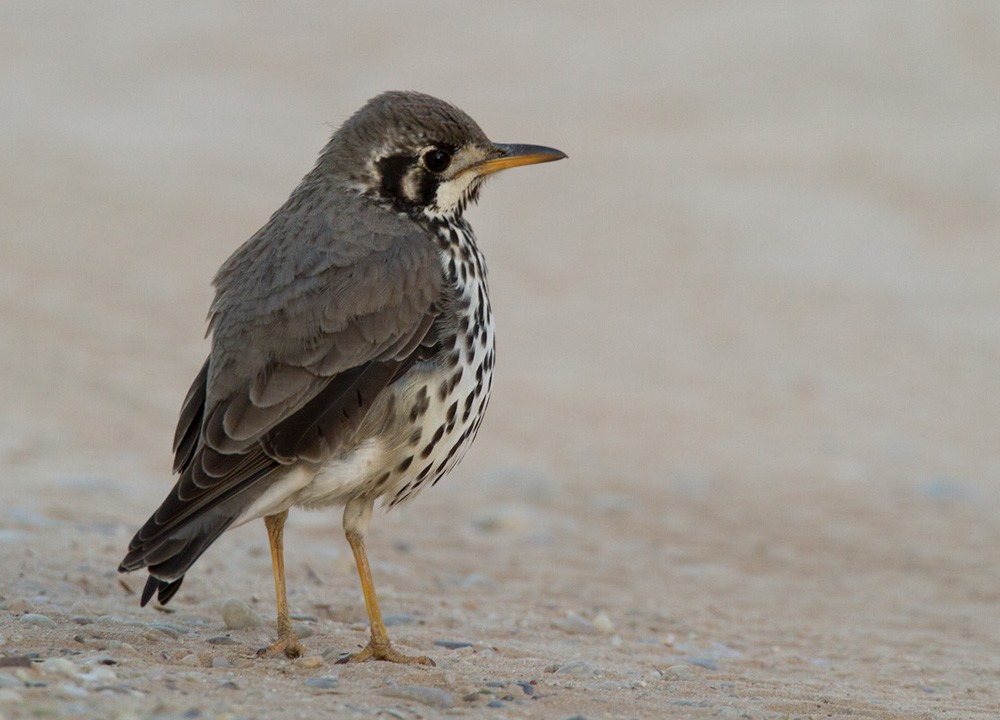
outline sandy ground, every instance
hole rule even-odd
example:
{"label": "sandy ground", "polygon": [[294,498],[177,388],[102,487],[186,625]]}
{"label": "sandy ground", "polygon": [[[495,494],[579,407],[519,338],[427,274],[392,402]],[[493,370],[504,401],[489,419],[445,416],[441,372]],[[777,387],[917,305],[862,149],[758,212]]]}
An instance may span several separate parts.
{"label": "sandy ground", "polygon": [[[19,3],[0,4],[0,378],[0,716],[124,718],[520,717],[989,718],[1000,716],[1000,454],[1000,14],[995,3],[804,3],[572,3],[312,5]],[[274,603],[264,527],[258,523],[226,534],[194,568],[167,615],[137,604],[142,578],[114,572],[129,538],[171,485],[169,447],[178,406],[207,349],[202,334],[213,271],[284,200],[335,126],[371,95],[388,88],[417,88],[459,103],[496,139],[557,145],[570,160],[509,174],[491,184],[471,217],[489,261],[501,344],[492,404],[476,445],[457,472],[399,512],[377,515],[369,544],[384,608],[399,646],[435,657],[437,668],[331,664],[366,640],[361,595],[336,512],[292,515],[287,538],[291,600],[312,651],[305,663],[252,658],[272,636]],[[234,597],[265,618],[261,627],[227,631],[219,606]]]}

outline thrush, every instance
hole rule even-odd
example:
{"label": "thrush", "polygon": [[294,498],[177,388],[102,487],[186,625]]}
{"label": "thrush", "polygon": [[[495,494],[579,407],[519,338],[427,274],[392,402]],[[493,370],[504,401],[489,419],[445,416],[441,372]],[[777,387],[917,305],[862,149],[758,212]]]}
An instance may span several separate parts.
{"label": "thrush", "polygon": [[495,358],[494,327],[483,256],[463,212],[477,200],[484,178],[506,168],[558,160],[567,156],[549,147],[492,143],[472,118],[449,103],[415,92],[387,92],[369,101],[333,134],[314,167],[269,220],[222,265],[214,279],[216,294],[209,313],[210,353],[184,399],[173,442],[176,485],[132,540],[119,572],[149,568],[141,605],[154,598],[164,605],[176,594],[189,568],[226,529],[263,517],[270,544],[277,602],[277,641],[261,652],[295,657],[305,652],[290,623],[284,574],[283,529],[290,507],[344,506],[343,527],[356,562],[370,623],[370,643],[343,661],[381,660],[428,664],[428,657],[403,655],[392,646],[381,615],[364,543],[376,499],[392,507],[434,484],[458,463],[477,434],[490,395]]}

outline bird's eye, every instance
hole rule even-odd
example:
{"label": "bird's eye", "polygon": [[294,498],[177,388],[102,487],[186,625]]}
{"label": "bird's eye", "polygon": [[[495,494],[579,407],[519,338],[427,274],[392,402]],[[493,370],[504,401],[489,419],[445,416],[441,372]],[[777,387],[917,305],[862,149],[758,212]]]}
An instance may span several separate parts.
{"label": "bird's eye", "polygon": [[422,156],[422,161],[427,170],[436,174],[445,171],[448,167],[452,158],[448,152],[438,148],[434,148],[425,152]]}

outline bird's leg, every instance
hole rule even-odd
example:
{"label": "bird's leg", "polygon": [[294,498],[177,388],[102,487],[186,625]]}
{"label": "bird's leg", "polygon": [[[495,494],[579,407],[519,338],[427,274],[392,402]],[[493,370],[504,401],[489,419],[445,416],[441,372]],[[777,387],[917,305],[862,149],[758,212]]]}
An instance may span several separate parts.
{"label": "bird's leg", "polygon": [[283,555],[283,528],[288,514],[287,510],[264,518],[270,544],[272,563],[274,575],[277,606],[277,630],[278,638],[276,642],[258,652],[259,656],[283,653],[290,658],[295,658],[305,654],[306,650],[299,642],[290,620],[287,601]]}
{"label": "bird's leg", "polygon": [[360,651],[340,658],[337,663],[361,662],[371,659],[410,664],[434,665],[433,659],[423,656],[408,656],[398,652],[391,645],[386,628],[383,622],[373,581],[365,547],[365,536],[371,516],[374,499],[368,498],[354,498],[346,505],[344,515],[344,526],[346,537],[354,555],[363,592],[370,624],[371,638],[367,646]]}

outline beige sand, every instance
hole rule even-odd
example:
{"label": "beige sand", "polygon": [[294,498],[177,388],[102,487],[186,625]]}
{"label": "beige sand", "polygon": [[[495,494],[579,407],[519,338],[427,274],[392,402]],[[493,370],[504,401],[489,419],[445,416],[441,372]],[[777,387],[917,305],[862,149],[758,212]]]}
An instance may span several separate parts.
{"label": "beige sand", "polygon": [[[0,717],[487,717],[988,718],[1000,716],[1000,489],[1000,14],[991,3],[802,3],[527,4],[315,4],[257,9],[242,3],[160,6],[6,3],[0,8],[0,374],[3,386],[0,420],[0,655],[36,657],[31,667],[0,667]],[[142,578],[115,573],[127,541],[169,487],[169,444],[181,399],[207,348],[201,337],[215,267],[288,195],[334,126],[370,96],[386,88],[422,89],[460,104],[497,140],[544,143],[566,150],[569,161],[510,173],[490,184],[471,216],[489,260],[501,342],[492,404],[476,445],[460,469],[404,510],[375,518],[370,553],[397,644],[437,658],[437,669],[330,663],[366,640],[360,593],[336,512],[292,515],[287,539],[291,602],[312,632],[308,663],[252,659],[272,635],[273,596],[264,529],[259,523],[227,534],[196,566],[166,615],[137,605]],[[266,620],[260,628],[226,631],[218,607],[227,597],[246,601]]]}

